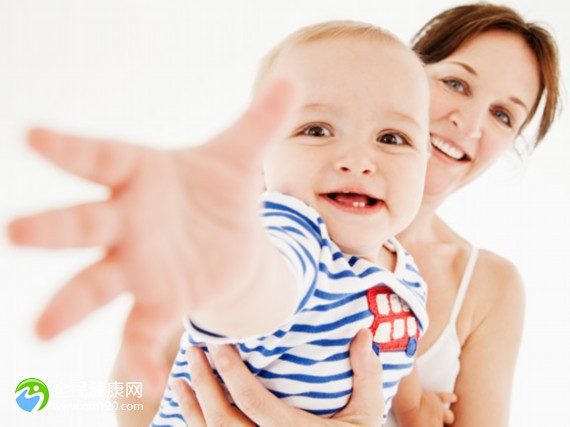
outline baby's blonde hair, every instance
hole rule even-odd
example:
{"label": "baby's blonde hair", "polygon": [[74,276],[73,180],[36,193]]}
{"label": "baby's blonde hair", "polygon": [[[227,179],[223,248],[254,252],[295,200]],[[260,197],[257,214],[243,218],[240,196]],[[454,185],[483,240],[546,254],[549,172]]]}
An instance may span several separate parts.
{"label": "baby's blonde hair", "polygon": [[290,34],[264,56],[261,63],[253,88],[254,93],[257,93],[264,80],[280,55],[287,50],[297,46],[325,39],[337,39],[341,38],[352,37],[395,43],[409,50],[399,39],[387,31],[377,26],[367,23],[357,21],[345,20],[335,20],[315,24],[304,27]]}

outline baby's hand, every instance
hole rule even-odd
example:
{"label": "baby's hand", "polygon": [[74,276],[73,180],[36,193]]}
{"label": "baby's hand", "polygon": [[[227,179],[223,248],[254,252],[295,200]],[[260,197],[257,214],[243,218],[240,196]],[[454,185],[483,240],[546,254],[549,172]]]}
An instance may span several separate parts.
{"label": "baby's hand", "polygon": [[258,219],[257,198],[262,188],[261,159],[265,147],[277,137],[291,111],[291,84],[280,81],[258,99],[234,125],[201,146],[175,151],[158,150],[116,142],[89,139],[59,134],[45,130],[32,130],[29,135],[29,144],[40,154],[64,170],[109,188],[110,197],[106,200],[50,211],[15,220],[9,226],[9,234],[15,244],[53,249],[75,247],[102,246],[108,249],[104,257],[78,274],[55,295],[37,322],[37,332],[42,338],[49,339],[70,327],[123,292],[131,292],[136,300],[125,326],[123,348],[137,371],[148,380],[162,378],[167,367],[158,365],[165,345],[160,338],[170,338],[170,331],[183,315],[224,298],[230,298],[252,276],[263,230]]}

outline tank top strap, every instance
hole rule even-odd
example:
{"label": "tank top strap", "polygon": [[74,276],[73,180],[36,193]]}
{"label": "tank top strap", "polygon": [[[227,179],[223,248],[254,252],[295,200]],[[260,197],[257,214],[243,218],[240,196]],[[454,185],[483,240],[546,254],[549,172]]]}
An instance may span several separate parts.
{"label": "tank top strap", "polygon": [[469,284],[471,280],[475,264],[477,259],[478,253],[478,248],[473,246],[463,274],[463,276],[459,287],[451,314],[450,319],[450,324],[455,325],[458,316],[462,306],[464,298],[466,294]]}

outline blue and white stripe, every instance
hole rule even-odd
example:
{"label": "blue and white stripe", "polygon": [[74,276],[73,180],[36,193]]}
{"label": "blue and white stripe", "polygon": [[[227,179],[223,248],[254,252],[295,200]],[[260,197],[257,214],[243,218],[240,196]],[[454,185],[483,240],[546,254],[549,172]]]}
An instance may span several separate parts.
{"label": "blue and white stripe", "polygon": [[[292,406],[320,415],[329,416],[346,406],[352,390],[352,374],[348,357],[349,343],[360,329],[370,327],[374,316],[367,305],[366,290],[385,284],[408,304],[418,321],[421,331],[426,330],[428,323],[426,308],[426,286],[410,255],[406,253],[395,239],[390,240],[390,245],[397,255],[397,265],[393,273],[360,258],[342,254],[339,249],[329,238],[327,230],[319,214],[298,199],[276,193],[265,193],[262,199],[264,205],[261,211],[266,228],[274,243],[288,261],[297,278],[301,296],[297,310],[289,322],[270,335],[239,340],[212,335],[190,322],[186,322],[187,330],[181,340],[181,349],[172,368],[171,377],[183,377],[190,380],[185,348],[205,342],[233,342],[249,368],[269,390]],[[381,354],[383,369],[383,387],[387,413],[400,380],[412,370],[413,358],[407,356],[405,351],[386,351]],[[168,386],[152,426],[185,426],[175,397]]]}

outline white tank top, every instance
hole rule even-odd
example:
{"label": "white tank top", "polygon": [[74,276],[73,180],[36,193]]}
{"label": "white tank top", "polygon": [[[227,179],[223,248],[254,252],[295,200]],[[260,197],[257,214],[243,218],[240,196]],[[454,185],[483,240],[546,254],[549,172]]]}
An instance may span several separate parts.
{"label": "white tank top", "polygon": [[[436,341],[430,346],[426,352],[416,358],[416,364],[421,383],[423,388],[436,391],[453,392],[455,384],[460,368],[460,360],[461,348],[456,329],[456,321],[462,306],[465,295],[469,285],[477,258],[478,253],[478,249],[473,247],[470,254],[455,300],[448,323]],[[396,427],[397,424],[391,412],[390,413],[384,427]],[[429,297],[429,282],[428,284],[428,299]]]}

